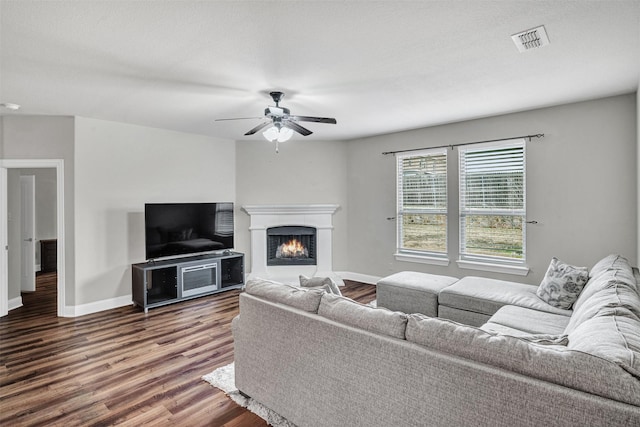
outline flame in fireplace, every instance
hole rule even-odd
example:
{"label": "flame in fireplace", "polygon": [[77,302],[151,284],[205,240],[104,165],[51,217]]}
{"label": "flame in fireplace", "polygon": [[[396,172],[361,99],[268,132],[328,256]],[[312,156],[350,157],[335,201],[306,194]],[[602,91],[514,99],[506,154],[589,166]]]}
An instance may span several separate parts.
{"label": "flame in fireplace", "polygon": [[276,254],[276,258],[299,258],[303,257],[306,258],[309,256],[308,251],[301,242],[296,239],[292,239],[287,242],[280,245],[277,250]]}

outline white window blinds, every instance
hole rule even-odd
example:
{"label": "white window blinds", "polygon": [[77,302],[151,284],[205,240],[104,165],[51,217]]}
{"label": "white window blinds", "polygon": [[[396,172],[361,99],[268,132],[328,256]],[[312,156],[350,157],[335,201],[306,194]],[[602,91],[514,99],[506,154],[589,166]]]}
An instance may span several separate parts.
{"label": "white window blinds", "polygon": [[493,262],[524,264],[525,258],[525,151],[523,138],[499,143],[481,144],[459,148],[460,172],[460,259]]}
{"label": "white window blinds", "polygon": [[431,255],[439,257],[446,257],[447,247],[447,153],[446,149],[434,149],[421,151],[397,156],[397,192],[398,214],[397,218],[398,230],[398,253],[414,253]]}

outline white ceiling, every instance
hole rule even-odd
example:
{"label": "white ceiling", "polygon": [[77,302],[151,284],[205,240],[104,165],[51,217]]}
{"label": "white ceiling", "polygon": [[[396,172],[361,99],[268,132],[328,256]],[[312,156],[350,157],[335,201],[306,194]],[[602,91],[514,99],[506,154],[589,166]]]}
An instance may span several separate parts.
{"label": "white ceiling", "polygon": [[[0,0],[0,101],[23,105],[18,112],[5,111],[1,114],[76,115],[241,140],[260,120],[214,122],[216,118],[261,116],[265,107],[272,104],[267,92],[279,89],[287,94],[281,105],[291,108],[292,114],[336,117],[338,125],[307,123],[314,140],[349,139],[637,91],[640,76],[640,1],[507,1],[129,1],[40,1]],[[519,53],[510,35],[544,24],[552,44],[540,49]]]}

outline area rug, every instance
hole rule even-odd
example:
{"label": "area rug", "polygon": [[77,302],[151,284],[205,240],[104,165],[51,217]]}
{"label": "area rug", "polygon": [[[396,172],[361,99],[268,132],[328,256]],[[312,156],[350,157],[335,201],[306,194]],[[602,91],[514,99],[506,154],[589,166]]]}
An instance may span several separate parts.
{"label": "area rug", "polygon": [[262,418],[270,425],[276,427],[296,427],[295,425],[273,411],[252,398],[244,396],[239,392],[235,385],[235,376],[234,363],[221,367],[209,374],[203,376],[202,379],[217,388],[221,390],[236,403]]}

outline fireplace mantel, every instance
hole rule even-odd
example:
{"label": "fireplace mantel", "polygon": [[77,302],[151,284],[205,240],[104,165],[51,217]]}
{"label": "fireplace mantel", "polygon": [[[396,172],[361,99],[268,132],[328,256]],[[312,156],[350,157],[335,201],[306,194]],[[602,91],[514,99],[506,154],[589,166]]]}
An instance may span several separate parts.
{"label": "fireplace mantel", "polygon": [[[332,220],[333,215],[340,207],[336,204],[268,204],[266,205],[245,205],[241,207],[251,218],[250,228],[251,236],[251,271],[249,278],[258,277],[290,283],[298,283],[298,275],[332,277],[337,283],[342,283],[341,279],[332,272],[332,233],[333,229]],[[290,225],[314,227],[317,231],[317,266],[267,266],[266,241],[266,230],[271,227],[284,226]]]}
{"label": "fireplace mantel", "polygon": [[324,214],[333,215],[340,205],[335,204],[297,204],[277,205],[245,205],[241,208],[250,215],[283,215],[306,214]]}

